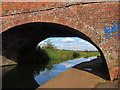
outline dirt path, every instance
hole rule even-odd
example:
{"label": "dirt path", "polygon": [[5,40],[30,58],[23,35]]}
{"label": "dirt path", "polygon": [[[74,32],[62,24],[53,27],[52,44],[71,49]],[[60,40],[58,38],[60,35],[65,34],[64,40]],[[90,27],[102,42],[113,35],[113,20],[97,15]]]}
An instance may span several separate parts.
{"label": "dirt path", "polygon": [[[41,88],[114,88],[114,90],[118,90],[118,86],[117,84],[110,81],[105,81],[108,80],[109,80],[109,75],[105,65],[104,64],[101,58],[99,57],[96,58],[98,59],[91,60],[93,61],[81,63],[77,65],[72,68],[71,68],[55,77],[50,80],[44,84],[39,87],[38,90]],[[85,68],[92,69],[91,71],[86,71],[84,70]]]}
{"label": "dirt path", "polygon": [[[53,78],[41,86],[36,90],[39,90],[41,88],[94,88],[97,84],[101,84],[107,81],[105,81],[105,80],[97,76],[92,74],[85,71],[79,70],[74,68],[70,68],[70,69],[64,72]],[[116,88],[115,86],[111,86],[110,88]],[[109,84],[107,87],[109,88]],[[104,87],[105,89],[105,86]]]}

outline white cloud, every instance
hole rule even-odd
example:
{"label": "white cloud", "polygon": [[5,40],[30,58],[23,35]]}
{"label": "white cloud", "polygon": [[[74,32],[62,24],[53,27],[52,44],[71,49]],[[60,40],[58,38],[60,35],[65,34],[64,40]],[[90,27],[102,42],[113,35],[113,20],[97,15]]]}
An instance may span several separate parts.
{"label": "white cloud", "polygon": [[69,46],[67,47],[73,48],[75,46]]}
{"label": "white cloud", "polygon": [[86,45],[89,47],[90,47],[90,45]]}
{"label": "white cloud", "polygon": [[73,43],[69,43],[69,45],[73,45]]}
{"label": "white cloud", "polygon": [[65,65],[66,68],[70,67],[74,65],[73,63],[69,63],[63,62],[62,65]]}
{"label": "white cloud", "polygon": [[86,44],[88,45],[92,43],[87,42]]}
{"label": "white cloud", "polygon": [[61,48],[63,48],[63,45],[58,46]]}
{"label": "white cloud", "polygon": [[58,41],[58,39],[57,39],[53,39],[49,41],[54,42]]}
{"label": "white cloud", "polygon": [[51,42],[55,42],[57,40],[51,40]]}
{"label": "white cloud", "polygon": [[84,41],[85,40],[80,40],[79,43],[83,43]]}
{"label": "white cloud", "polygon": [[73,42],[75,40],[69,37],[64,38],[66,39],[62,39],[62,42]]}
{"label": "white cloud", "polygon": [[46,42],[42,41],[37,45],[39,46],[44,44]]}

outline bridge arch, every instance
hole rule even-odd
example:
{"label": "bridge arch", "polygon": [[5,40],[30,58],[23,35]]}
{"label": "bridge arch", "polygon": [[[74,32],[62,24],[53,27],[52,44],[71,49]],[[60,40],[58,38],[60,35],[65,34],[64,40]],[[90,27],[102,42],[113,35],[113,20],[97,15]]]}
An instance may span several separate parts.
{"label": "bridge arch", "polygon": [[[68,26],[70,28],[75,29],[72,31],[71,29],[67,30],[66,32],[64,31],[62,32],[67,33],[71,30],[72,33],[71,35],[69,32],[69,36],[72,36],[74,32],[76,34],[77,37],[77,32],[81,31],[83,38],[85,34],[85,36],[90,37],[85,39],[88,41],[89,39],[89,42],[96,46],[103,54],[109,69],[110,75],[111,80],[112,80],[117,77],[118,73],[118,55],[119,48],[118,44],[119,40],[119,36],[114,36],[107,39],[104,37],[105,33],[104,28],[105,27],[109,28],[112,27],[114,22],[116,23],[118,22],[119,14],[118,10],[119,2],[104,2],[102,3],[88,3],[80,4],[82,3],[74,4],[68,4],[62,5],[62,7],[58,5],[58,7],[53,7],[53,9],[49,8],[49,7],[45,9],[34,9],[37,11],[32,10],[14,11],[16,10],[11,11],[14,13],[8,12],[4,12],[2,16],[2,31],[1,31],[3,35],[3,54],[7,46],[7,45],[8,44],[4,43],[6,39],[10,40],[9,47],[13,40],[13,38],[18,38],[22,37],[23,38],[25,37],[23,33],[25,28],[27,28],[31,29],[29,25],[30,25],[34,22],[49,22],[49,25],[46,27],[47,26],[41,25],[41,28],[42,27],[50,29],[49,28],[50,23],[55,23],[63,25],[67,28],[66,26]],[[33,42],[33,38],[35,40],[37,36],[35,37],[34,38],[34,33],[30,33],[29,30],[28,31],[24,31],[30,34],[30,35],[31,36],[27,35],[28,38],[25,40],[24,38],[24,41],[21,39],[18,40],[22,42],[16,43],[13,44],[19,45],[19,49],[20,48],[20,44],[18,43],[25,43],[25,41],[31,43],[29,42]],[[10,35],[12,35],[10,38],[12,39],[7,38],[9,37],[6,33],[5,36],[6,36],[4,39],[4,33],[7,32],[11,33],[12,31],[17,31],[15,33]],[[19,27],[23,27],[21,26],[25,25],[25,27],[20,29],[19,31],[21,34],[21,37],[19,34],[17,37],[17,32],[18,31],[14,30]],[[48,32],[40,36],[49,36],[50,32],[48,30]],[[59,34],[58,36],[62,36],[63,33],[58,31],[57,30],[53,33],[56,34],[55,32],[59,32]],[[34,47],[36,45],[37,41],[31,44],[33,44]],[[10,53],[11,56],[13,54],[9,52],[8,52],[6,53]],[[15,41],[13,42],[16,42],[18,41],[14,39]],[[39,28],[40,26],[38,26],[36,27]],[[73,31],[77,30],[76,32]],[[42,40],[45,39],[44,37]],[[26,40],[29,39],[30,41]],[[34,26],[34,25],[35,24],[31,25]],[[11,46],[11,47],[15,48],[12,46]],[[15,49],[16,51],[18,50],[16,49]]]}
{"label": "bridge arch", "polygon": [[[105,67],[106,71],[108,71],[108,67],[106,67],[107,65],[104,55],[102,51],[97,44],[94,43],[88,36],[81,32],[75,29],[71,28],[67,26],[54,23],[38,22],[31,22],[33,23],[28,23],[16,26],[9,29],[3,32],[2,33],[3,40],[2,47],[3,48],[2,55],[10,59],[19,63],[21,62],[24,63],[30,63],[34,62],[32,61],[33,58],[30,59],[32,60],[27,59],[31,55],[27,51],[32,52],[33,49],[36,49],[37,44],[41,41],[49,37],[78,37],[83,39],[89,42],[95,46],[98,50],[100,53]],[[24,60],[26,61],[21,61],[21,59]]]}

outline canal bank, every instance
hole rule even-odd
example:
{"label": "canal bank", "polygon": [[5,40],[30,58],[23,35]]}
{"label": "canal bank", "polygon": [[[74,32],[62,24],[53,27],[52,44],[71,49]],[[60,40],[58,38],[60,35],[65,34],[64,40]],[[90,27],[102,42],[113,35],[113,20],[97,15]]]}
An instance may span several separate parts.
{"label": "canal bank", "polygon": [[47,82],[41,86],[37,89],[35,90],[39,90],[39,88],[94,88],[95,85],[99,83],[105,82],[105,80],[99,77],[84,71],[73,68],[70,68],[70,69],[60,74]]}
{"label": "canal bank", "polygon": [[41,86],[36,89],[36,90],[40,90],[42,88],[115,88],[113,89],[118,90],[118,87],[116,85],[109,81],[107,81],[104,79],[102,79],[102,78],[95,75],[87,72],[85,71],[79,70],[74,68],[70,68],[70,69],[64,72],[53,78]]}
{"label": "canal bank", "polygon": [[17,63],[3,56],[0,56],[1,60],[0,67],[9,66],[13,65],[17,65]]}
{"label": "canal bank", "polygon": [[67,70],[55,77],[51,79],[47,82],[39,87],[37,90],[39,90],[41,88],[117,88],[114,90],[118,89],[118,86],[116,82],[116,84],[112,82],[109,80],[109,76],[106,70],[105,69],[105,68],[101,59],[98,56],[98,58],[88,62],[85,62],[78,64],[71,68]]}

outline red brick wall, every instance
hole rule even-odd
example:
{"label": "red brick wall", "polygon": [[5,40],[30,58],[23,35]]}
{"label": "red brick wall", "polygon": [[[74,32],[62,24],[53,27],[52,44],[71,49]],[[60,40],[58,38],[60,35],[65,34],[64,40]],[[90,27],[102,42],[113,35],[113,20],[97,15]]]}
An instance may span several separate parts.
{"label": "red brick wall", "polygon": [[[2,14],[3,12],[2,19],[2,32],[12,27],[23,24],[31,22],[47,22],[56,23],[68,26],[73,28],[83,33],[89,37],[90,37],[93,42],[101,49],[104,55],[109,69],[110,75],[110,76],[112,80],[117,77],[118,73],[118,55],[120,55],[118,52],[119,51],[120,51],[118,44],[118,35],[116,36],[111,37],[108,39],[107,40],[104,36],[105,34],[104,27],[110,28],[111,27],[112,27],[114,22],[117,23],[118,21],[118,14],[119,16],[118,7],[119,3],[117,2],[106,2],[104,3],[61,3],[47,3],[43,4],[39,3],[35,3],[30,7],[28,6],[30,6],[27,2],[26,4],[21,6],[21,3],[15,3],[16,6],[15,6],[11,3],[10,2],[8,6],[5,6],[9,3],[3,3],[3,9]],[[35,10],[36,11],[38,11],[38,15],[34,15]]]}

